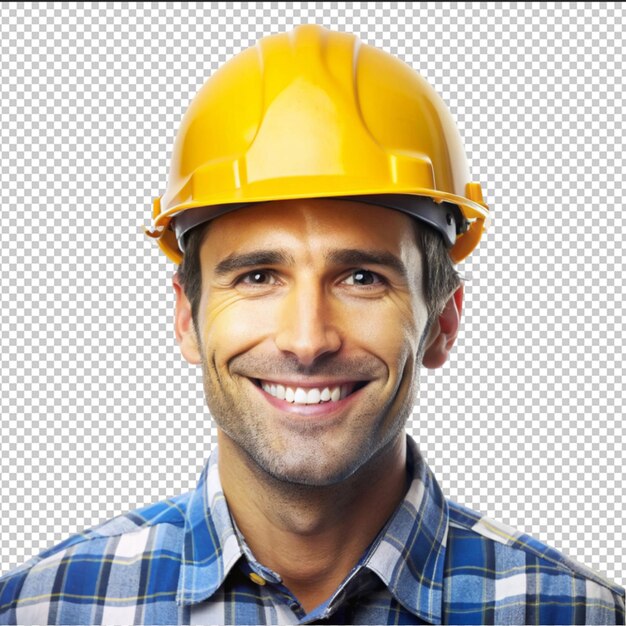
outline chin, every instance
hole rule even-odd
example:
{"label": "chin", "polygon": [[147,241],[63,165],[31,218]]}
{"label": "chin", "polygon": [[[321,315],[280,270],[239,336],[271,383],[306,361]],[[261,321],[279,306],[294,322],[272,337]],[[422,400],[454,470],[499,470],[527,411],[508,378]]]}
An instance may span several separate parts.
{"label": "chin", "polygon": [[344,481],[354,474],[363,463],[357,462],[345,463],[350,460],[344,456],[340,459],[329,459],[324,463],[318,455],[313,458],[300,455],[296,458],[278,458],[278,455],[267,459],[264,454],[262,458],[252,457],[262,470],[276,480],[288,484],[313,487],[325,487],[335,485]]}

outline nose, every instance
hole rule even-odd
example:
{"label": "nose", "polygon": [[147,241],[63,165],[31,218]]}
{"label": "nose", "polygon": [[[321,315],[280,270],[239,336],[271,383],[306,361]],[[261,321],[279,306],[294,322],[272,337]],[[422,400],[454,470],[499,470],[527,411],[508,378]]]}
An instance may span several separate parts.
{"label": "nose", "polygon": [[279,325],[274,342],[280,350],[294,354],[303,365],[310,365],[323,354],[339,351],[342,342],[340,334],[333,323],[332,317],[331,304],[326,296],[322,287],[311,279],[306,284],[294,285],[285,296],[281,304],[279,319]]}

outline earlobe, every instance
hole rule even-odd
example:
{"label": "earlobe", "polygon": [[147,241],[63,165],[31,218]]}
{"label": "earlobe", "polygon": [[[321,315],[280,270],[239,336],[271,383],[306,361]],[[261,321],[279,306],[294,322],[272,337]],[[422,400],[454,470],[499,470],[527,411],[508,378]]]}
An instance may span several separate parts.
{"label": "earlobe", "polygon": [[447,360],[458,334],[463,303],[464,285],[462,284],[453,293],[446,304],[444,310],[434,322],[430,330],[423,356],[422,364],[429,369],[435,369],[444,365]]}
{"label": "earlobe", "polygon": [[197,365],[201,363],[201,358],[199,346],[193,322],[190,303],[183,289],[177,271],[173,277],[173,285],[176,295],[175,324],[175,335],[180,347],[182,354],[186,361],[193,365]]}

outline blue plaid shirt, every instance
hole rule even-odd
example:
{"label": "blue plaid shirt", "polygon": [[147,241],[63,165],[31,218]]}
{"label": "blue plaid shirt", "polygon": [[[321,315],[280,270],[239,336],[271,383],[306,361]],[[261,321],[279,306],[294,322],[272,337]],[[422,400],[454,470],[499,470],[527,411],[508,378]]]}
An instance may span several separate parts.
{"label": "blue plaid shirt", "polygon": [[350,573],[329,599],[307,614],[276,573],[256,561],[229,512],[219,481],[216,447],[211,454],[194,491],[121,515],[52,547],[0,578],[0,624],[207,624],[441,624],[624,624],[624,590],[537,540],[446,499],[412,438],[408,437],[408,467],[413,481],[402,503]]}

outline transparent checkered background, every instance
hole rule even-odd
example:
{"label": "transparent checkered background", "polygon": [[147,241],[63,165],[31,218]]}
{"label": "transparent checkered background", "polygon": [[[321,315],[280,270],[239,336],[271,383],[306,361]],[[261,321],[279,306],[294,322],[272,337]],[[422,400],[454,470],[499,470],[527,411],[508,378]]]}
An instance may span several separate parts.
{"label": "transparent checkered background", "polygon": [[544,4],[266,3],[236,4],[3,4],[1,11],[0,251],[2,264],[1,348],[0,571],[4,572],[70,535],[123,512],[193,489],[216,437],[203,396],[200,369],[184,362],[174,337],[173,265],[139,229],[150,220],[150,200],[164,191],[172,145],[181,117],[197,90],[222,63],[263,36],[308,22],[350,32],[406,61],[429,81],[449,105],[465,142],[473,178],[481,182],[495,219],[479,248],[459,268],[467,280],[462,329],[448,364],[438,370],[422,370],[422,395],[409,428],[448,496],[535,536],[623,585],[626,537],[623,394],[624,358],[624,79],[626,10],[613,3]]}

